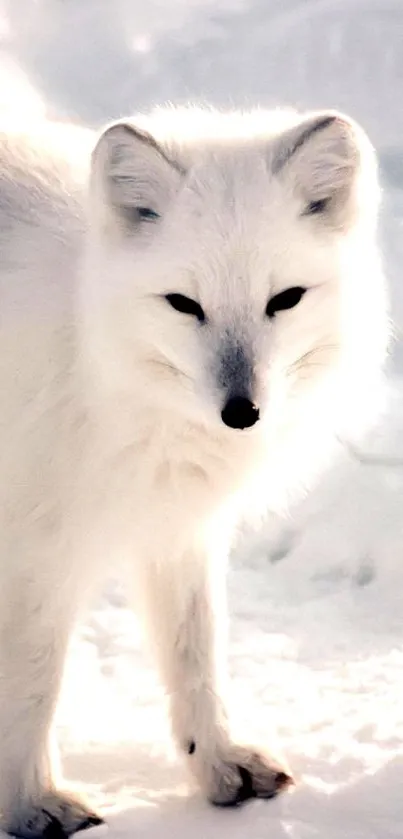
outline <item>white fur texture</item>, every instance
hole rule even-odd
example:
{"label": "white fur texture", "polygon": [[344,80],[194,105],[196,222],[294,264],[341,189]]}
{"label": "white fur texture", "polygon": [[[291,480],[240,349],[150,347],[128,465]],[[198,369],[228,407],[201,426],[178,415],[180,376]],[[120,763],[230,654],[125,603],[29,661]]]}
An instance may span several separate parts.
{"label": "white fur texture", "polygon": [[[48,740],[71,626],[93,588],[118,560],[126,572],[137,608],[142,611],[170,699],[174,736],[207,796],[217,803],[230,803],[252,794],[270,797],[285,782],[275,761],[231,743],[225,708],[226,676],[225,567],[232,536],[241,516],[284,507],[291,492],[312,482],[330,457],[335,436],[369,421],[387,340],[385,290],[376,242],[378,195],[375,156],[363,131],[347,118],[331,112],[299,115],[292,112],[229,114],[189,109],[158,111],[146,118],[109,127],[96,145],[89,175],[90,151],[97,139],[84,130],[50,125],[3,131],[0,147],[0,566],[0,809],[3,828],[27,838],[44,835],[49,819],[69,833],[85,822],[82,806],[57,794]],[[258,405],[261,419],[252,429],[238,430],[224,426],[220,415],[228,395],[237,391]],[[269,298],[296,285],[308,289],[298,305],[269,319],[264,313]],[[205,322],[171,309],[164,295],[183,294],[202,305]],[[159,218],[142,220],[138,207],[153,210]],[[326,202],[319,212],[306,211],[319,201]]]}

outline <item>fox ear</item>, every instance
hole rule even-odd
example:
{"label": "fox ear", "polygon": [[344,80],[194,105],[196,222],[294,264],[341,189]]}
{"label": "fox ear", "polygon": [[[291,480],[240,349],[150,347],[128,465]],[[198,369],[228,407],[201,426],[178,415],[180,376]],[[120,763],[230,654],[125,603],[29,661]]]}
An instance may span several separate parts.
{"label": "fox ear", "polygon": [[355,212],[359,206],[363,183],[368,196],[368,188],[372,188],[372,198],[376,196],[376,160],[368,139],[362,130],[346,117],[334,112],[323,112],[309,117],[280,137],[272,159],[272,172],[291,179],[294,190],[302,200],[302,215],[319,215],[336,226],[344,226],[355,217]]}
{"label": "fox ear", "polygon": [[179,187],[182,175],[179,165],[169,159],[152,135],[126,122],[119,122],[107,128],[101,136],[92,154],[91,192],[99,211],[103,212],[104,219],[114,220],[119,226],[129,231],[134,229],[144,222],[156,221],[164,215],[171,199]]}

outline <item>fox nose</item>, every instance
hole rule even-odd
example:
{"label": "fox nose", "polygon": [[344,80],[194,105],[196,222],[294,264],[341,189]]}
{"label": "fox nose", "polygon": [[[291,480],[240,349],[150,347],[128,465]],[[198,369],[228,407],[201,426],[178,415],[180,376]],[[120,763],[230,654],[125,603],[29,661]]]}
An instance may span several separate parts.
{"label": "fox nose", "polygon": [[259,409],[247,398],[240,396],[234,396],[229,399],[225,405],[221,413],[221,417],[224,424],[233,429],[243,429],[251,427],[259,420]]}

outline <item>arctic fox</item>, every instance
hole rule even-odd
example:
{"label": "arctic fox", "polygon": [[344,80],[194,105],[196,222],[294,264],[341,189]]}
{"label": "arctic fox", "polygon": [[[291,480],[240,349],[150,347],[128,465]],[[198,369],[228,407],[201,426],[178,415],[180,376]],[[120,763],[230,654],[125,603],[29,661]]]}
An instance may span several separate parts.
{"label": "arctic fox", "polygon": [[225,581],[226,559],[238,521],[252,512],[283,508],[295,486],[308,486],[322,468],[349,417],[365,422],[388,340],[384,281],[376,243],[378,192],[375,154],[363,130],[346,116],[333,112],[220,113],[191,109],[167,110],[110,125],[99,138],[84,130],[47,124],[3,131],[0,146],[0,476],[0,827],[23,838],[61,837],[100,821],[89,807],[58,786],[49,740],[70,631],[89,595],[118,559],[128,576],[134,602],[145,620],[170,702],[173,736],[208,800],[221,806],[254,796],[270,798],[291,781],[288,772],[264,751],[232,742],[227,714]]}

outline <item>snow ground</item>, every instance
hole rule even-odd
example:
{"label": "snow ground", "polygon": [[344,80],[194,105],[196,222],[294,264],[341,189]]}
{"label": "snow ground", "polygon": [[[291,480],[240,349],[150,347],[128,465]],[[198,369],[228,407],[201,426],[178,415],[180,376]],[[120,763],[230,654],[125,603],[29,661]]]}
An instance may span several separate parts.
{"label": "snow ground", "polygon": [[[163,693],[142,645],[139,627],[126,607],[120,583],[112,580],[73,639],[57,721],[66,778],[81,784],[108,819],[108,826],[93,831],[112,839],[144,837],[148,839],[268,839],[403,839],[403,566],[403,408],[402,351],[398,345],[393,357],[388,414],[367,446],[368,458],[362,463],[346,451],[343,459],[286,523],[271,519],[261,533],[245,536],[234,557],[230,575],[232,706],[234,729],[285,754],[298,780],[296,789],[273,802],[255,802],[236,812],[212,810],[191,789],[170,740]],[[402,149],[400,58],[403,10],[399,0],[308,0],[234,0],[152,3],[154,14],[148,18],[140,1],[115,0],[112,16],[105,0],[88,0],[85,13],[75,0],[62,6],[57,0],[0,0],[0,108],[43,111],[41,99],[29,86],[24,73],[43,96],[52,114],[73,114],[95,121],[112,117],[111,100],[124,112],[128,99],[127,50],[118,10],[134,39],[141,103],[200,93],[200,78],[222,98],[240,85],[242,102],[262,96],[262,57],[275,33],[281,97],[295,85],[297,103],[343,106],[374,126],[381,152]],[[403,322],[400,268],[403,258],[403,179],[388,157],[385,173],[387,183],[383,229],[397,327]],[[97,52],[97,36],[110,47],[107,80]],[[317,55],[324,20],[332,23],[330,45]],[[357,56],[352,80],[347,57],[355,43]],[[74,38],[67,37],[65,24],[80,19]],[[300,49],[293,65],[287,57],[297,43]],[[337,69],[330,78],[324,59]],[[241,78],[239,49],[244,63]],[[376,83],[370,71],[377,66]]]}

